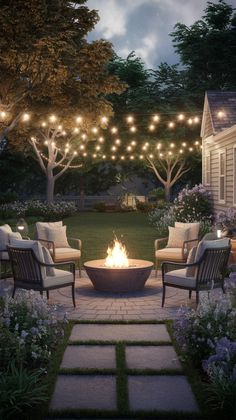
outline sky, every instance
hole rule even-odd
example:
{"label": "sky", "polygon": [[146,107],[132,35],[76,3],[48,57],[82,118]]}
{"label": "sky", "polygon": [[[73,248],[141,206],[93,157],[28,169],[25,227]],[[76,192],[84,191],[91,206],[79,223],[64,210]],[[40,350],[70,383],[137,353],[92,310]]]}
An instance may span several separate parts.
{"label": "sky", "polygon": [[[173,31],[174,25],[178,22],[183,23],[189,26],[202,17],[207,4],[207,0],[87,0],[87,7],[98,10],[100,18],[99,22],[89,36],[89,41],[102,38],[112,42],[115,52],[121,57],[126,58],[129,53],[134,50],[137,56],[141,57],[145,63],[147,68],[156,68],[162,62],[166,62],[169,64],[174,64],[179,62],[179,58],[175,53],[169,33]],[[236,0],[230,0],[226,2],[236,8]]]}

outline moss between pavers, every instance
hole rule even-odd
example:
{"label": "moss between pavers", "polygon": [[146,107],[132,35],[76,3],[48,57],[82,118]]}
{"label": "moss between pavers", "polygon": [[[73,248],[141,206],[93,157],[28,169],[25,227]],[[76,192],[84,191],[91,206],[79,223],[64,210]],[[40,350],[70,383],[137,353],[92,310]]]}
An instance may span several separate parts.
{"label": "moss between pavers", "polygon": [[[121,418],[134,419],[138,418],[153,419],[164,419],[201,420],[205,418],[209,419],[209,415],[205,416],[206,412],[205,407],[202,403],[204,399],[200,379],[193,368],[180,360],[184,371],[173,369],[158,370],[146,369],[129,369],[126,367],[125,352],[125,345],[141,345],[146,346],[150,345],[154,346],[167,345],[171,346],[171,342],[160,342],[156,341],[146,342],[130,342],[122,341],[118,342],[114,340],[105,342],[92,340],[88,342],[84,341],[79,341],[70,343],[68,339],[68,345],[78,345],[82,344],[91,345],[116,345],[116,353],[117,369],[61,369],[60,374],[105,374],[117,374],[117,411],[85,410],[73,410],[75,409],[65,410],[49,411],[48,414],[51,418],[68,418],[72,417],[77,418]],[[143,374],[148,375],[163,375],[184,374],[186,375],[194,391],[198,403],[204,414],[169,411],[171,412],[155,411],[137,411],[133,412],[129,411],[128,390],[128,374],[137,375]],[[70,332],[74,324],[136,324],[165,324],[170,335],[178,355],[182,355],[177,347],[173,336],[172,325],[172,321],[163,322],[154,320],[148,321],[140,321],[136,320],[128,321],[93,321],[91,322],[87,321],[70,321]],[[62,360],[63,352],[61,354],[60,361]],[[56,382],[56,374],[53,381]],[[69,334],[66,335],[69,339]]]}

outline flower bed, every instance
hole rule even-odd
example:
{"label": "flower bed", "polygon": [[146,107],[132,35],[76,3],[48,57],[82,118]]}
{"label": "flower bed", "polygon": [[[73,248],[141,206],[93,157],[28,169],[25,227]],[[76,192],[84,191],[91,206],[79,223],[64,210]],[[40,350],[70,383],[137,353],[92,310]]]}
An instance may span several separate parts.
{"label": "flower bed", "polygon": [[52,353],[57,347],[64,334],[64,321],[58,322],[54,314],[53,308],[49,307],[43,298],[40,297],[38,293],[31,291],[19,291],[15,299],[8,297],[4,299],[0,300],[0,418],[15,418],[26,410],[36,405],[47,401],[48,397],[48,391],[47,387],[43,382]]}
{"label": "flower bed", "polygon": [[229,293],[218,301],[209,300],[208,298],[202,299],[196,311],[189,309],[181,309],[179,315],[174,323],[174,333],[177,343],[180,347],[186,360],[190,360],[198,369],[202,380],[202,385],[205,389],[208,406],[214,411],[217,410],[220,414],[220,418],[235,419],[236,409],[235,392],[236,394],[236,311],[232,304]]}

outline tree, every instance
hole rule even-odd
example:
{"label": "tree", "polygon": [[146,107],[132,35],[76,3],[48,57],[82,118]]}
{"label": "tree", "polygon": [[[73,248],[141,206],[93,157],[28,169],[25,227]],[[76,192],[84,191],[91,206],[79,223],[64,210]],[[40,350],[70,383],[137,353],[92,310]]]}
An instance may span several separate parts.
{"label": "tree", "polygon": [[[121,83],[117,77],[109,74],[107,68],[107,64],[113,53],[111,44],[103,40],[94,42],[90,44],[86,41],[87,32],[93,28],[98,19],[97,12],[84,6],[87,0],[69,1],[47,0],[41,3],[36,0],[25,1],[21,0],[17,2],[13,1],[1,1],[0,24],[0,48],[1,52],[0,73],[0,120],[1,126],[0,141],[6,138],[15,146],[21,149],[25,149],[25,138],[33,148],[37,160],[47,179],[47,198],[50,203],[53,199],[55,181],[71,166],[73,158],[63,143],[62,131],[74,129],[76,115],[83,111],[84,118],[83,129],[87,132],[95,123],[99,123],[103,114],[108,116],[112,114],[112,104],[106,99],[107,95],[115,92],[120,94],[124,89],[125,85]],[[59,117],[63,115],[65,121],[64,130],[59,130],[54,126],[48,129],[47,134],[38,129],[37,119],[48,114],[49,110],[56,113]],[[35,136],[34,131],[47,142],[47,160],[43,160],[40,150],[40,140],[33,140]],[[53,146],[56,137],[60,145],[61,153],[58,147]],[[77,146],[83,140],[77,136]]]}
{"label": "tree", "polygon": [[94,26],[98,20],[97,12],[84,6],[86,0],[69,1],[47,0],[40,2],[36,0],[17,0],[0,0],[1,9],[0,14],[0,116],[1,129],[0,134],[0,141],[7,137],[11,140],[10,133],[18,126],[18,135],[21,128],[19,122],[29,120],[31,113],[43,114],[56,111],[64,115],[82,110],[93,123],[101,114],[112,114],[112,105],[106,100],[105,95],[115,92],[121,93],[124,87],[115,76],[109,75],[106,66],[113,53],[111,45],[103,40],[94,42],[90,44],[86,41],[86,35]]}
{"label": "tree", "polygon": [[236,15],[232,6],[222,0],[217,3],[208,2],[204,17],[189,27],[180,23],[175,24],[175,29],[171,34],[175,49],[180,56],[181,61],[187,70],[188,78],[188,89],[198,93],[200,101],[202,101],[204,91],[212,89],[215,90],[220,89],[224,90],[236,88]]}

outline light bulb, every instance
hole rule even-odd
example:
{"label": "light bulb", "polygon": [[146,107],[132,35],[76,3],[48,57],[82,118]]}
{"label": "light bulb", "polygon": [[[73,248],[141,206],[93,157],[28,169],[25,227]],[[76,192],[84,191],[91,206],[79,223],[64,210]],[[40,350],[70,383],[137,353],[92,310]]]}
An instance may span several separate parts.
{"label": "light bulb", "polygon": [[24,113],[22,117],[23,122],[25,122],[29,121],[30,117],[31,116],[27,113]]}
{"label": "light bulb", "polygon": [[159,115],[155,114],[153,117],[153,121],[158,122],[160,119]]}
{"label": "light bulb", "polygon": [[128,123],[132,123],[134,120],[133,115],[132,117],[131,115],[127,117],[127,121]]}
{"label": "light bulb", "polygon": [[81,116],[79,116],[76,118],[76,122],[79,124],[82,123],[83,119]]}

